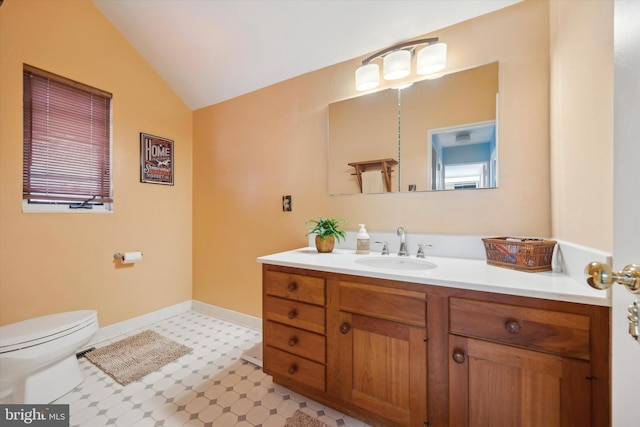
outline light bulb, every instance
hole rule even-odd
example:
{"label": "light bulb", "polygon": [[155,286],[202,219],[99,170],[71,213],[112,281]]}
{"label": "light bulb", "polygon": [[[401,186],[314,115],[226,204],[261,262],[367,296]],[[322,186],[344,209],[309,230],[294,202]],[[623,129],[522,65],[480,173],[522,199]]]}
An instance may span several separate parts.
{"label": "light bulb", "polygon": [[408,76],[411,70],[411,52],[407,50],[398,50],[393,52],[392,52],[385,56],[383,62],[383,75],[386,80],[396,80]]}
{"label": "light bulb", "polygon": [[417,55],[417,73],[422,75],[435,73],[445,68],[446,64],[447,47],[446,43],[435,43],[427,46],[420,50]]}
{"label": "light bulb", "polygon": [[379,85],[379,65],[370,63],[362,66],[357,69],[355,73],[356,85],[356,90],[363,91],[375,88]]}

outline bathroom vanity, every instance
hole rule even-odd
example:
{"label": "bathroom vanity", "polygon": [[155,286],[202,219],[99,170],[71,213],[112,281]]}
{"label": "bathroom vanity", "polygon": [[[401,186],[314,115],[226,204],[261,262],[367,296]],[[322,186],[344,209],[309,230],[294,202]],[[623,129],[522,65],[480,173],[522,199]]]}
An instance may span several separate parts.
{"label": "bathroom vanity", "polygon": [[310,247],[259,258],[263,271],[263,329],[264,371],[273,376],[275,382],[375,426],[456,426],[606,426],[610,424],[609,297],[601,291],[593,290],[560,273],[526,273],[489,266],[482,260],[427,257],[431,264],[413,265],[422,261],[410,256],[411,266],[395,265],[391,254],[386,268],[375,268],[360,262],[364,257],[346,249],[320,255]]}

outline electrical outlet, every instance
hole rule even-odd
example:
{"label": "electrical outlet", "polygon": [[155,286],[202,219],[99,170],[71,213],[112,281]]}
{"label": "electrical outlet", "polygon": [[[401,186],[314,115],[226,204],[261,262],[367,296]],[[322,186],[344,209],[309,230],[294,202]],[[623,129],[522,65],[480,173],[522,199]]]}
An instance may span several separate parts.
{"label": "electrical outlet", "polygon": [[290,195],[286,195],[282,196],[282,208],[283,212],[288,212],[292,211],[292,196]]}

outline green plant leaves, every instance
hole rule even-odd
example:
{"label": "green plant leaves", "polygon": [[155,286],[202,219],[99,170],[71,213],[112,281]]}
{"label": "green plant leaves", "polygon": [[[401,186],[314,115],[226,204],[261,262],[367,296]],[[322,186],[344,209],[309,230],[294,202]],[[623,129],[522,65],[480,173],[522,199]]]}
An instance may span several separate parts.
{"label": "green plant leaves", "polygon": [[311,219],[305,222],[308,224],[310,223],[309,230],[306,235],[315,234],[322,239],[325,239],[331,236],[334,236],[338,242],[342,239],[346,239],[346,232],[339,228],[347,223],[344,220],[327,217],[318,216],[318,219]]}

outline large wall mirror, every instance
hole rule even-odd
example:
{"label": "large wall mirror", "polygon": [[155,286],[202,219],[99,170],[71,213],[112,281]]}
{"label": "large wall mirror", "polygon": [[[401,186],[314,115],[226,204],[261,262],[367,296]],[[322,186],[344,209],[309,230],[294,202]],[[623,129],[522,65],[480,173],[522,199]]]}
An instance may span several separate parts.
{"label": "large wall mirror", "polygon": [[417,82],[405,89],[388,89],[329,104],[329,156],[328,171],[329,193],[333,195],[348,194],[493,188],[498,186],[498,132],[497,119],[498,97],[498,62],[446,75],[441,78]]}

